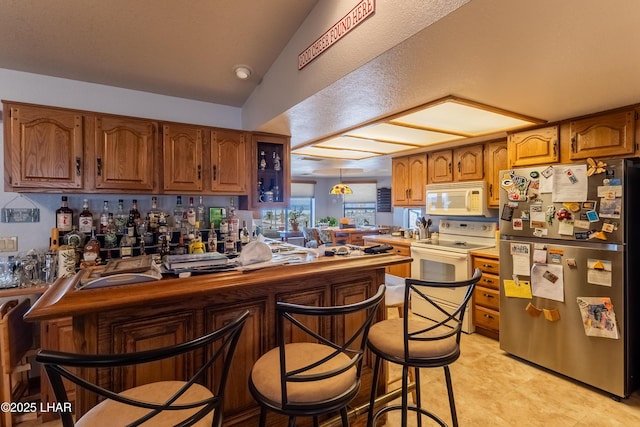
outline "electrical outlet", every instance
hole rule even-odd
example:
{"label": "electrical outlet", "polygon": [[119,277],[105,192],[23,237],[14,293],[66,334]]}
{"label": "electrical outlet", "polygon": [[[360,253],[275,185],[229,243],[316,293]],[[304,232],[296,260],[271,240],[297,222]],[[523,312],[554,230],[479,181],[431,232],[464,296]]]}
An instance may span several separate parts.
{"label": "electrical outlet", "polygon": [[12,236],[10,237],[0,237],[0,252],[17,252],[18,248],[18,237],[16,236]]}

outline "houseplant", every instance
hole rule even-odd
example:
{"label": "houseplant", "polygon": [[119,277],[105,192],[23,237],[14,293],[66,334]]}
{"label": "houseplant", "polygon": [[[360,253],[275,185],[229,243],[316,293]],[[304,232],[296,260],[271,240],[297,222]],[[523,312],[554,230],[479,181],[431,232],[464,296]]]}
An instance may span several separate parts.
{"label": "houseplant", "polygon": [[289,218],[289,222],[291,226],[292,231],[298,231],[300,222],[304,217],[304,214],[302,210],[298,209],[291,209],[288,214]]}

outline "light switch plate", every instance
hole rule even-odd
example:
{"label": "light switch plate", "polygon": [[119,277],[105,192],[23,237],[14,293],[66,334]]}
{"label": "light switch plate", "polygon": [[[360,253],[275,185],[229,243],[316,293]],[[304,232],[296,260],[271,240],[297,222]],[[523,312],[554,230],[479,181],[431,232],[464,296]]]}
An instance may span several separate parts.
{"label": "light switch plate", "polygon": [[12,236],[10,237],[0,237],[0,252],[17,252],[18,248],[18,237],[16,236]]}

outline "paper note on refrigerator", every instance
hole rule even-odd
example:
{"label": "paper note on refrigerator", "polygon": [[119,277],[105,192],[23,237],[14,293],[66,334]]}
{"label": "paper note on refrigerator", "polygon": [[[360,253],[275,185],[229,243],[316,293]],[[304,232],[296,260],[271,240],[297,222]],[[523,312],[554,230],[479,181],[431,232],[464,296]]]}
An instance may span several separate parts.
{"label": "paper note on refrigerator", "polygon": [[554,166],[552,202],[581,202],[587,200],[588,185],[587,174],[587,165],[570,164],[570,165]]}
{"label": "paper note on refrigerator", "polygon": [[503,281],[505,293],[505,297],[512,297],[530,299],[532,298],[531,287],[529,281],[518,281],[518,285],[514,280],[506,279]]}
{"label": "paper note on refrigerator", "polygon": [[515,275],[519,275],[528,276],[530,271],[530,245],[525,243],[510,243],[510,252],[512,256],[513,271],[512,274]]}
{"label": "paper note on refrigerator", "polygon": [[536,264],[531,267],[531,286],[533,296],[541,297],[563,302],[564,298],[563,269],[563,265],[547,264]]}
{"label": "paper note on refrigerator", "polygon": [[609,297],[577,297],[577,301],[582,318],[584,328],[586,336],[602,337],[604,338],[619,339],[619,335],[617,325],[615,313],[611,301]]}

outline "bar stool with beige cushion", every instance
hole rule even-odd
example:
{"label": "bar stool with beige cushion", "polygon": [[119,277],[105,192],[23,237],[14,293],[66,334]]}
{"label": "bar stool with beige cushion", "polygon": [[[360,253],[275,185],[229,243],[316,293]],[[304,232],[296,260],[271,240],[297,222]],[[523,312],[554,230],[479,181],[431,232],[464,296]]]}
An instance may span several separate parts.
{"label": "bar stool with beige cushion", "polygon": [[[278,302],[276,307],[277,317],[277,346],[266,353],[255,362],[249,378],[249,390],[261,407],[259,426],[266,426],[267,410],[289,416],[289,427],[295,426],[297,416],[313,417],[313,425],[317,427],[319,415],[340,412],[343,427],[349,426],[346,407],[359,392],[363,357],[369,330],[384,297],[385,286],[381,285],[375,295],[363,301],[343,306],[315,307]],[[331,326],[334,317],[344,317],[344,322],[349,324],[349,336],[337,337]]]}
{"label": "bar stool with beige cushion", "polygon": [[[228,375],[239,337],[250,311],[246,310],[222,328],[187,342],[152,350],[110,355],[93,355],[43,351],[38,353],[36,360],[44,365],[58,403],[69,402],[62,379],[67,379],[84,388],[105,398],[74,423],[71,411],[59,412],[63,427],[80,426],[136,426],[141,425],[157,427],[170,426],[222,426],[224,393]],[[112,368],[127,367],[152,362],[161,363],[173,357],[181,368],[191,378],[154,382],[141,385],[120,392],[109,390],[89,381],[80,375],[92,373],[94,368],[99,372]],[[67,367],[79,368],[80,374],[70,371]]]}
{"label": "bar stool with beige cushion", "polygon": [[[453,425],[458,426],[449,365],[460,357],[460,339],[465,311],[476,284],[483,274],[478,268],[470,279],[454,282],[432,282],[409,278],[405,279],[405,298],[403,317],[379,322],[373,325],[370,332],[368,345],[375,356],[374,375],[367,426],[372,427],[380,415],[392,410],[402,410],[401,427],[407,427],[408,411],[416,412],[419,426],[423,414],[443,426],[447,425],[440,417],[422,408],[420,392],[420,368],[442,367],[444,370]],[[382,360],[402,365],[402,392],[401,405],[392,405],[386,406],[375,412],[375,391]],[[461,289],[464,296],[456,307],[452,308],[443,305],[429,297],[429,288]],[[433,313],[442,313],[438,319],[430,319],[411,311],[411,298],[420,298],[433,308]],[[415,405],[408,405],[408,393],[409,371],[415,367],[416,401]]]}

